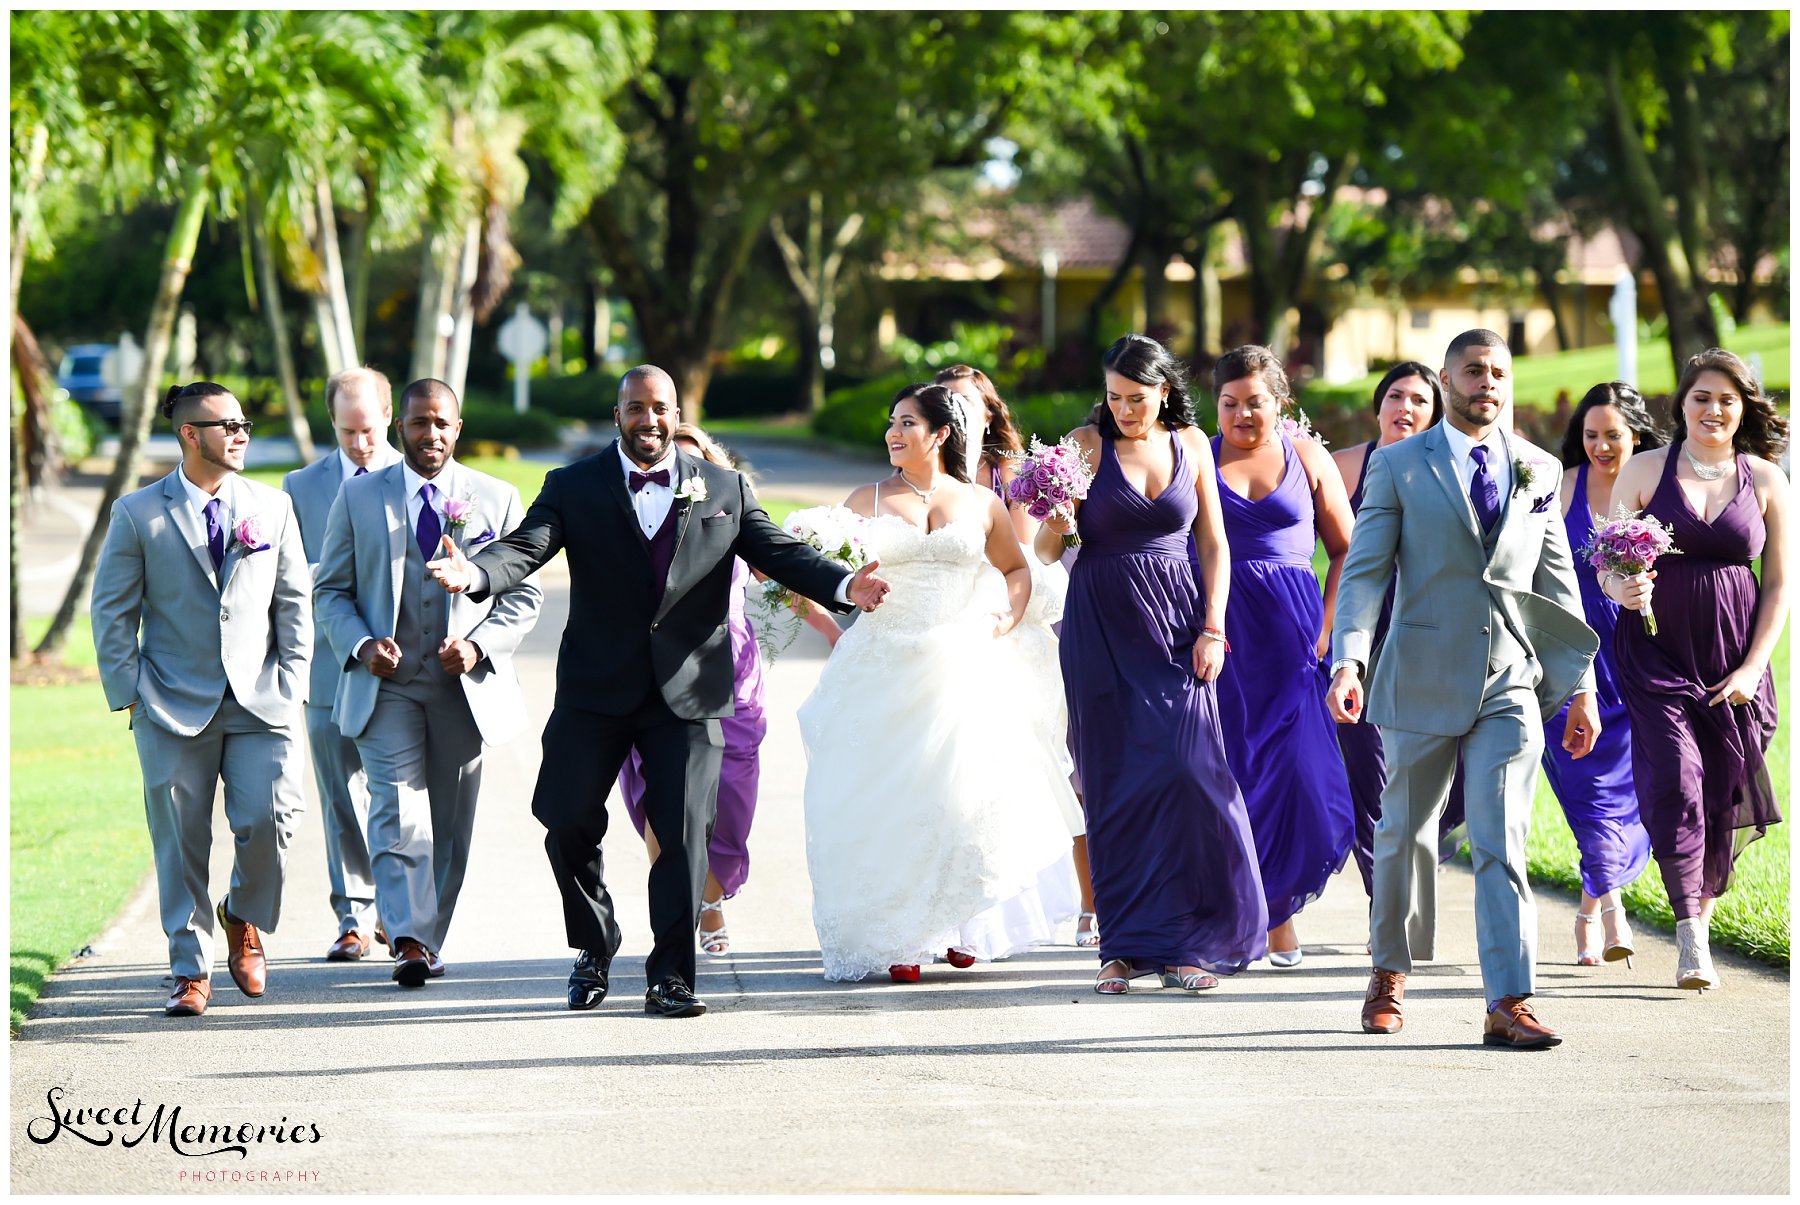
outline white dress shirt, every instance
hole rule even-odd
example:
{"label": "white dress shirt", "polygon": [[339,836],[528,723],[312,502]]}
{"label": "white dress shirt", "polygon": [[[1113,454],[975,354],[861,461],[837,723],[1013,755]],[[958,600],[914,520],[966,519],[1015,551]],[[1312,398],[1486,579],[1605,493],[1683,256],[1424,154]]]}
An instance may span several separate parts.
{"label": "white dress shirt", "polygon": [[[367,467],[368,472],[373,473],[385,468],[401,458],[399,453],[393,450],[390,444],[383,443],[378,446],[375,456]],[[360,467],[350,460],[341,447],[336,450],[341,472],[341,480],[346,482],[355,477]]]}
{"label": "white dress shirt", "polygon": [[[619,455],[626,477],[628,495],[641,530],[647,539],[653,537],[667,517],[674,503],[674,488],[678,483],[679,467],[675,452],[672,446],[662,459],[647,469],[642,469],[627,456],[621,443],[619,447]],[[641,489],[633,491],[629,488],[630,474],[636,472],[653,473],[659,471],[667,471],[669,484],[660,484],[654,481],[646,482]]]}
{"label": "white dress shirt", "polygon": [[[447,496],[452,496],[454,461],[447,461],[444,467],[434,479],[428,480],[417,473],[409,463],[402,463],[403,479],[405,486],[408,531],[414,535],[415,543],[419,520],[424,504],[420,488],[428,483],[434,487],[435,493],[432,504],[433,511],[438,515],[441,532],[448,530],[444,517],[444,504]],[[441,543],[428,559],[433,559],[442,554]]]}
{"label": "white dress shirt", "polygon": [[217,494],[209,494],[188,478],[182,466],[178,466],[176,472],[192,509],[200,522],[203,536],[205,532],[205,507],[215,499],[220,502],[219,519],[226,536],[226,544],[229,549],[231,538],[231,525],[232,521],[229,492],[225,487],[227,479],[221,482]]}

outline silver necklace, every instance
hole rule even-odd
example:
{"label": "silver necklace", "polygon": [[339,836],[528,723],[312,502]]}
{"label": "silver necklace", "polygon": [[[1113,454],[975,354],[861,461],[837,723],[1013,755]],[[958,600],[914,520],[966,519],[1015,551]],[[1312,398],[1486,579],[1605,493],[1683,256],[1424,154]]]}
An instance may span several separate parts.
{"label": "silver necklace", "polygon": [[1707,465],[1695,458],[1686,441],[1683,441],[1683,452],[1698,480],[1709,482],[1720,480],[1735,469],[1735,456],[1716,467]]}
{"label": "silver necklace", "polygon": [[897,475],[910,490],[928,504],[938,487],[934,486],[931,490],[923,490],[916,486],[908,479],[903,471],[897,470]]}

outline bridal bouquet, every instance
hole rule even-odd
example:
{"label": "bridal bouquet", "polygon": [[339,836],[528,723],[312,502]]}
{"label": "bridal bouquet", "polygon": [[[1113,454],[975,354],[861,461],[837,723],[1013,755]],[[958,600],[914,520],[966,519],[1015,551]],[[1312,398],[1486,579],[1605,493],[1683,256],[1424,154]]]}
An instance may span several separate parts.
{"label": "bridal bouquet", "polygon": [[[1654,518],[1626,509],[1622,504],[1611,519],[1599,524],[1592,538],[1578,552],[1593,568],[1606,572],[1632,576],[1649,571],[1661,556],[1681,552],[1673,546],[1672,529]],[[1651,636],[1657,635],[1657,623],[1650,605],[1646,604],[1642,611],[1645,628]]]}
{"label": "bridal bouquet", "polygon": [[[869,562],[870,555],[861,530],[867,519],[841,506],[819,506],[793,512],[783,524],[784,530],[835,563],[852,572],[859,570]],[[759,597],[762,614],[755,626],[759,645],[766,660],[773,660],[789,647],[798,634],[800,619],[810,608],[808,601],[774,580],[761,582]]]}
{"label": "bridal bouquet", "polygon": [[[1088,456],[1070,436],[1047,448],[1033,436],[1028,453],[1015,455],[1018,471],[1007,489],[1011,500],[1023,504],[1033,519],[1042,522],[1053,516],[1069,520],[1074,518],[1074,502],[1087,496],[1094,474],[1087,462]],[[1065,547],[1074,547],[1080,543],[1078,535],[1071,533],[1064,536]]]}

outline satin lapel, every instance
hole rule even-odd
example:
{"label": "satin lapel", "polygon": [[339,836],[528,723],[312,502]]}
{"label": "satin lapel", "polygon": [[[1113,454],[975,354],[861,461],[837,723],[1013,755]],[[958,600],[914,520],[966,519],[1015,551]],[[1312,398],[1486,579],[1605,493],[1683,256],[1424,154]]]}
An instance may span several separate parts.
{"label": "satin lapel", "polygon": [[1441,423],[1428,430],[1422,438],[1435,441],[1427,447],[1427,462],[1447,497],[1453,510],[1461,518],[1461,526],[1478,544],[1482,543],[1482,535],[1477,526],[1472,505],[1461,489],[1448,439],[1441,428]]}
{"label": "satin lapel", "polygon": [[605,483],[604,491],[616,507],[620,517],[630,532],[639,536],[638,544],[642,545],[641,532],[628,492],[623,464],[624,458],[620,444],[616,439],[609,454],[597,467]]}
{"label": "satin lapel", "polygon": [[176,472],[172,472],[164,481],[165,507],[172,521],[188,545],[206,580],[217,589],[219,584],[219,578],[211,562],[202,519],[189,506],[185,490]]}
{"label": "satin lapel", "polygon": [[400,462],[385,468],[380,490],[389,537],[388,550],[384,568],[389,578],[391,601],[389,634],[396,629],[401,600],[402,580],[400,568],[405,562],[405,542],[411,535],[407,520],[404,474]]}
{"label": "satin lapel", "polygon": [[[675,545],[671,555],[670,567],[656,618],[660,619],[672,604],[675,592],[672,588],[678,576],[684,539],[690,523],[693,508],[691,502],[676,497],[673,501],[676,524]],[[674,477],[670,487],[677,490],[689,476],[698,476],[693,460],[684,452],[677,447]]]}

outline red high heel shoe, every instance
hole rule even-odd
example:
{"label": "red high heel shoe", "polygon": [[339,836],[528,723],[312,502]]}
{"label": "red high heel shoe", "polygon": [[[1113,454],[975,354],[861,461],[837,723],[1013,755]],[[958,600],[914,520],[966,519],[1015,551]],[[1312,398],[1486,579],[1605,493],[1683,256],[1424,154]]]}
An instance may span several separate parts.
{"label": "red high heel shoe", "polygon": [[945,951],[944,960],[957,969],[965,969],[975,964],[977,960],[974,954],[959,948],[953,947]]}
{"label": "red high heel shoe", "polygon": [[897,983],[917,983],[920,979],[920,967],[916,964],[909,965],[893,965],[888,969],[891,981]]}

